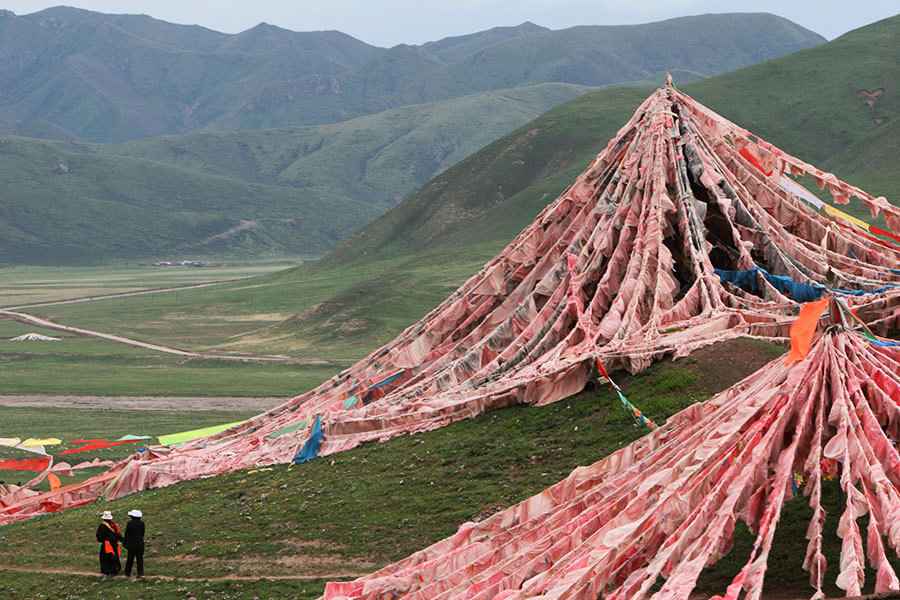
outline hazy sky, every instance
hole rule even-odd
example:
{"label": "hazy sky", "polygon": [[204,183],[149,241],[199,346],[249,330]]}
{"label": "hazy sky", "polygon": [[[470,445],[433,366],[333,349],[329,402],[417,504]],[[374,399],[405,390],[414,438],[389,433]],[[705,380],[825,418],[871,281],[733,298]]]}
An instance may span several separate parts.
{"label": "hazy sky", "polygon": [[786,17],[831,39],[851,29],[900,12],[899,0],[706,0],[70,0],[66,1],[22,0],[0,0],[0,7],[22,14],[61,4],[109,13],[145,13],[157,18],[178,23],[199,24],[216,30],[234,33],[264,22],[299,31],[329,29],[340,30],[372,44],[390,46],[401,43],[417,43],[471,32],[499,25],[515,25],[527,20],[555,29],[584,24],[620,24],[637,23],[708,12],[771,12]]}

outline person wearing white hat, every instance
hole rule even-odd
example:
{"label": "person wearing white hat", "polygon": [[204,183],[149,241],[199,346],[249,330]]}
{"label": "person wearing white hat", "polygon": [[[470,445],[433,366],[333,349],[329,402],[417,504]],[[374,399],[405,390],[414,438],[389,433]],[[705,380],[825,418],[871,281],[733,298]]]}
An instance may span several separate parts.
{"label": "person wearing white hat", "polygon": [[124,544],[128,552],[125,570],[126,577],[130,577],[135,561],[137,565],[137,577],[141,578],[144,574],[144,543],[145,525],[142,519],[142,511],[134,509],[128,512],[128,516],[131,518],[126,527],[124,539]]}
{"label": "person wearing white hat", "polygon": [[122,539],[121,532],[110,511],[105,511],[100,515],[101,521],[96,533],[96,539],[100,545],[99,550],[99,557],[101,573],[106,576],[116,576],[121,570],[120,552],[119,543]]}

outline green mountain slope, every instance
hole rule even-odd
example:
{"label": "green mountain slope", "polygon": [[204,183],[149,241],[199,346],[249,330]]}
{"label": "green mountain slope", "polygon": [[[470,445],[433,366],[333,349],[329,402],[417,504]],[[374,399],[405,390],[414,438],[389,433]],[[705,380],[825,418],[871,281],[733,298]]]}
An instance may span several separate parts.
{"label": "green mountain slope", "polygon": [[311,122],[336,121],[350,116],[339,107],[335,110],[327,108],[326,93],[384,51],[339,32],[291,32],[263,24],[234,36],[201,28],[176,25],[137,15],[109,15],[65,7],[57,7],[23,16],[0,12],[0,86],[4,91],[0,105],[0,122],[6,122],[6,130],[26,135],[50,137],[74,137],[97,141],[114,141],[190,130],[224,119],[273,113],[271,102],[281,94],[303,96]]}
{"label": "green mountain slope", "polygon": [[[723,114],[810,161],[825,161],[877,131],[900,114],[900,16],[895,16],[851,32],[825,45],[719,77],[714,80],[693,85],[688,90],[701,101],[715,107]],[[866,93],[876,94],[871,108],[866,101]]]}
{"label": "green mountain slope", "polygon": [[339,32],[294,32],[263,24],[233,36],[198,27],[176,25],[137,15],[106,15],[62,6],[22,16],[0,11],[0,132],[29,136],[110,142],[203,129],[266,128],[331,123],[404,105],[428,103],[478,92],[546,82],[574,83],[593,86],[657,78],[666,68],[705,77],[823,43],[822,37],[782,18],[766,14],[704,15],[635,26],[583,27],[552,31],[527,23],[515,28],[499,28],[419,46],[402,45],[389,49],[374,47]]}
{"label": "green mountain slope", "polygon": [[5,201],[0,208],[0,260],[7,262],[93,261],[177,253],[230,255],[291,254],[320,255],[451,164],[553,107],[588,90],[571,84],[542,84],[523,88],[482,93],[428,105],[405,107],[336,124],[290,129],[188,134],[113,145],[37,141],[29,138],[0,137],[0,187]]}
{"label": "green mountain slope", "polygon": [[203,132],[94,147],[98,152],[143,158],[255,182],[294,187],[322,198],[343,197],[386,207],[395,205],[407,194],[468,155],[550,109],[591,89],[571,84],[548,83],[513,89],[487,92],[430,104],[403,107],[334,124],[311,127],[269,130],[246,130],[235,132]]}
{"label": "green mountain slope", "polygon": [[360,258],[388,257],[428,249],[439,242],[457,247],[486,240],[508,240],[581,171],[593,155],[601,149],[649,92],[643,88],[617,88],[589,94],[551,111],[513,133],[491,144],[434,179],[413,195],[341,244],[329,260],[350,261]]}
{"label": "green mountain slope", "polygon": [[471,53],[451,69],[456,73],[473,72],[475,86],[495,86],[497,81],[511,80],[528,82],[549,81],[565,81],[590,85],[604,85],[622,82],[654,79],[669,71],[677,71],[700,78],[732,70],[812,46],[808,30],[777,16],[761,13],[694,15],[635,26],[580,26],[558,31],[537,32],[527,37],[518,37]]}
{"label": "green mountain slope", "polygon": [[862,186],[887,195],[896,204],[900,199],[900,169],[898,165],[900,154],[900,119],[895,118],[869,135],[851,145],[825,162],[824,167],[832,172],[846,172],[848,181],[858,186]]}
{"label": "green mountain slope", "polygon": [[211,252],[250,254],[286,253],[318,255],[376,212],[372,206],[337,197],[324,204],[290,188],[248,183],[144,160],[75,151],[63,144],[9,137],[0,139],[0,185],[3,200],[0,204],[0,254],[4,262],[61,262],[129,258],[179,252],[194,256]]}
{"label": "green mountain slope", "polygon": [[[896,200],[900,195],[900,182],[897,177],[896,121],[900,120],[900,60],[900,15],[849,33],[835,41],[785,57],[684,86],[687,92],[727,117],[804,159],[831,169],[836,174]],[[433,180],[421,190],[340,245],[334,260],[354,260],[366,257],[387,257],[441,245],[458,246],[477,241],[509,239],[573,179],[629,116],[647,92],[633,89],[605,89],[586,95],[557,108],[470,157]],[[860,90],[879,95],[873,101]]]}

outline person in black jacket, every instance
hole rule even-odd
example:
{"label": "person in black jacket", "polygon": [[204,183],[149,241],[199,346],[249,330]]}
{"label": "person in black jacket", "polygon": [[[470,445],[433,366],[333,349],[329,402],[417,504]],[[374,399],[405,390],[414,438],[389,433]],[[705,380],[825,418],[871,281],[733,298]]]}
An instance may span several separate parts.
{"label": "person in black jacket", "polygon": [[145,524],[142,519],[142,512],[139,510],[132,510],[127,514],[131,518],[125,529],[124,544],[128,552],[127,563],[126,561],[125,572],[126,578],[131,576],[133,564],[137,562],[137,577],[143,577],[144,573],[144,547]]}
{"label": "person in black jacket", "polygon": [[121,570],[120,552],[119,543],[122,538],[118,525],[114,522],[113,517],[110,511],[105,511],[101,516],[101,523],[98,527],[96,534],[96,539],[100,545],[99,550],[99,557],[101,573],[106,576],[116,576]]}

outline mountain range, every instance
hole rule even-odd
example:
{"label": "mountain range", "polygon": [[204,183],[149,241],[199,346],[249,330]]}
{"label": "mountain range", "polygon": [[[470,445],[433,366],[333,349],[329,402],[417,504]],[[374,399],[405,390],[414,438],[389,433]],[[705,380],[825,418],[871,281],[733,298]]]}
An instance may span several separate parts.
{"label": "mountain range", "polygon": [[331,123],[400,106],[428,103],[479,92],[549,82],[596,86],[655,79],[668,69],[693,77],[708,76],[783,55],[824,42],[822,37],[785,19],[768,14],[726,14],[679,18],[644,25],[577,27],[554,31],[528,22],[415,46],[375,47],[338,31],[292,32],[265,23],[233,36],[196,26],[176,25],[141,15],[108,15],[63,6],[21,16],[0,11],[0,131],[26,136],[111,142],[211,128],[220,129],[267,128]]}
{"label": "mountain range", "polygon": [[4,262],[101,261],[140,257],[202,256],[319,255],[470,154],[551,109],[593,89],[616,82],[651,86],[668,69],[681,81],[690,81],[823,43],[823,38],[782,18],[766,14],[701,15],[635,26],[579,27],[554,31],[528,23],[412,46],[376,48],[339,32],[292,32],[264,24],[236,35],[162,22],[145,16],[111,15],[60,7],[22,16],[0,11],[0,133],[0,212],[0,256]]}
{"label": "mountain range", "polygon": [[319,256],[453,163],[546,111],[590,89],[570,84],[541,84],[522,88],[494,91],[426,105],[403,107],[334,124],[296,128],[191,133],[116,144],[53,141],[10,136],[0,138],[0,262],[99,262],[123,258],[215,255],[233,257],[280,255]]}

